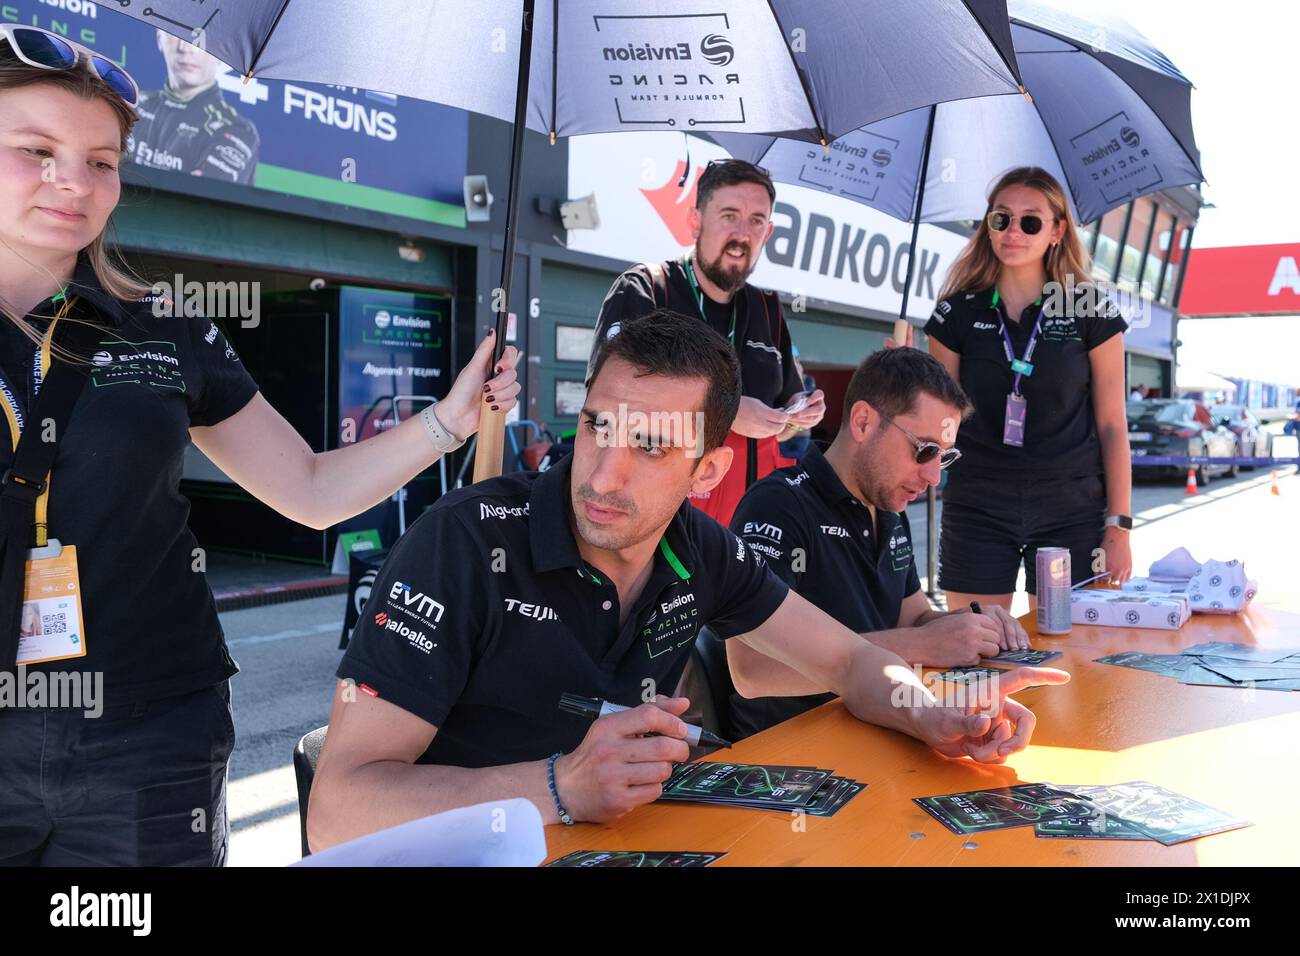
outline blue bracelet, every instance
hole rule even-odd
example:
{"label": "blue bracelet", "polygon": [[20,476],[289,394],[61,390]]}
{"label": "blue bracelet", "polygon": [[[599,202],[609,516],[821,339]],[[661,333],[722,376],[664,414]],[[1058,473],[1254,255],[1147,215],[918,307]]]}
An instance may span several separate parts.
{"label": "blue bracelet", "polygon": [[556,808],[558,816],[562,823],[569,826],[574,825],[575,821],[571,817],[561,803],[555,782],[554,769],[555,762],[562,754],[557,752],[548,759],[547,768],[547,778],[548,786]]}

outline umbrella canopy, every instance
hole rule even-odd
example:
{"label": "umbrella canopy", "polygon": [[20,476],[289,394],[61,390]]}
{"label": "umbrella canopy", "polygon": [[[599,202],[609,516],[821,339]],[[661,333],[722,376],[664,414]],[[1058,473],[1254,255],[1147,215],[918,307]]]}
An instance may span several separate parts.
{"label": "umbrella canopy", "polygon": [[[529,129],[563,136],[621,130],[737,130],[778,133],[816,142],[915,107],[960,96],[1016,92],[1018,85],[1004,0],[709,0],[538,0],[535,11],[526,121]],[[122,3],[124,13],[188,40],[198,37],[205,49],[242,74],[350,86],[428,100],[508,120],[514,118],[523,2],[518,0],[229,0],[205,10],[189,0],[150,0],[149,5]]]}
{"label": "umbrella canopy", "polygon": [[[1009,6],[1016,57],[1029,97],[972,94],[970,98],[907,112],[860,128],[831,143],[828,154],[785,139],[729,133],[712,134],[732,155],[764,164],[777,179],[839,194],[910,222],[916,213],[918,191],[923,195],[919,219],[930,223],[978,219],[985,213],[988,189],[1001,173],[1014,166],[1035,165],[1047,169],[1065,186],[1078,221],[1088,222],[1147,193],[1203,180],[1190,116],[1190,81],[1151,43],[1127,23],[1112,17],[1068,12],[1030,0],[1011,0]],[[924,185],[919,173],[929,143]]]}
{"label": "umbrella canopy", "polygon": [[[497,321],[495,362],[503,350],[512,278],[524,127],[560,136],[626,130],[730,130],[778,134],[823,143],[837,135],[921,105],[960,96],[990,95],[1019,89],[1004,0],[710,0],[706,8],[694,0],[372,0],[226,0],[207,9],[188,0],[150,0],[148,7],[118,0],[125,14],[195,43],[242,74],[355,87],[436,102],[512,121],[514,129]],[[500,473],[504,418],[483,406],[474,480]]]}

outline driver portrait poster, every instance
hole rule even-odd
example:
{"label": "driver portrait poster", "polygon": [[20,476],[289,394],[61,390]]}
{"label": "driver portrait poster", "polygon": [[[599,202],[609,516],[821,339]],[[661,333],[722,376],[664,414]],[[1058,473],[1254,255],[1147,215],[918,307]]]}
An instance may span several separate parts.
{"label": "driver portrait poster", "polygon": [[117,4],[86,0],[8,0],[0,5],[0,21],[40,27],[79,43],[122,65],[139,84],[138,120],[128,140],[129,163],[170,174],[166,187],[185,191],[194,178],[210,179],[459,227],[465,226],[462,185],[467,166],[468,116],[463,111],[411,98],[348,87],[255,78],[248,81],[195,44],[114,11]]}

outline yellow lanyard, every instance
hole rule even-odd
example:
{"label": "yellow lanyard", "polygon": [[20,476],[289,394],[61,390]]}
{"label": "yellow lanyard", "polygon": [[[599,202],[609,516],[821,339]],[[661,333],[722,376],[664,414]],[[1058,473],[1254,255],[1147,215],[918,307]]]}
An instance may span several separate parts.
{"label": "yellow lanyard", "polygon": [[[64,298],[63,305],[53,319],[34,358],[34,391],[39,392],[40,384],[46,379],[51,363],[51,351],[53,334],[58,321],[67,316],[76,300]],[[4,399],[3,406],[15,455],[22,435],[23,422],[16,399],[7,387],[0,390]],[[50,476],[46,475],[44,490],[37,499],[35,507],[35,547],[45,547],[48,542],[48,524],[47,519]]]}

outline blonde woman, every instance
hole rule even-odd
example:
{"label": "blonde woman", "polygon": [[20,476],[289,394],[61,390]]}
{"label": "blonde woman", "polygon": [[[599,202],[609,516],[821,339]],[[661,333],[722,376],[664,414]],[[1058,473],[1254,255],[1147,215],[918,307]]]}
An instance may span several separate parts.
{"label": "blonde woman", "polygon": [[[190,441],[251,493],[286,517],[322,529],[380,502],[477,429],[482,397],[507,410],[516,403],[516,352],[509,348],[489,381],[490,337],[436,408],[364,442],[318,455],[268,403],[217,328],[205,319],[155,316],[143,285],[113,263],[105,247],[105,228],[121,194],[118,171],[139,92],[127,73],[91,51],[35,27],[0,26],[0,400],[9,429],[0,444],[3,500],[0,553],[20,559],[0,579],[11,620],[0,621],[1,670],[65,672],[79,685],[102,686],[98,702],[0,709],[0,865],[221,865],[227,852],[226,769],[234,738],[228,679],[235,673],[205,577],[194,568],[195,539],[187,526],[188,505],[179,490],[183,454]],[[32,612],[22,613],[23,554],[41,546],[59,554],[61,580],[74,582],[83,617],[36,629]],[[46,433],[41,410],[56,393],[76,397],[47,474],[21,474],[12,464]],[[80,377],[80,393],[63,387]]]}
{"label": "blonde woman", "polygon": [[1019,167],[1004,174],[991,191],[986,216],[948,274],[937,308],[925,327],[931,352],[961,384],[976,409],[957,431],[961,459],[949,470],[942,511],[940,584],[951,608],[974,601],[1010,608],[1019,569],[1023,565],[1032,608],[1036,584],[1035,555],[1039,547],[1069,547],[1075,583],[1104,571],[1117,583],[1130,577],[1131,479],[1125,400],[1123,333],[1126,327],[1115,305],[1092,284],[1089,257],[1082,247],[1062,186],[1041,167]]}

